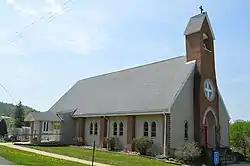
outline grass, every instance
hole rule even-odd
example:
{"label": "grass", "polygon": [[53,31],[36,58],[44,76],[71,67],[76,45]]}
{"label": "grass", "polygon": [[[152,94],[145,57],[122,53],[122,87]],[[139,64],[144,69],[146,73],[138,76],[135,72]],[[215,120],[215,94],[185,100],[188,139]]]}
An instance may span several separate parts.
{"label": "grass", "polygon": [[54,166],[81,166],[79,165],[83,166],[85,164],[76,163],[64,160],[54,158],[36,154],[11,148],[4,146],[0,145],[0,156],[4,158],[9,161],[19,165],[38,166],[43,166],[47,165]]}
{"label": "grass", "polygon": [[[138,156],[133,156],[125,154],[121,154],[109,152],[104,152],[96,150],[95,153],[95,162],[96,162],[113,165],[118,166],[170,166],[172,165],[163,162]],[[29,147],[35,149],[49,152],[68,156],[86,160],[91,161],[92,159],[92,150],[88,149],[81,148],[68,146],[60,147],[51,147],[31,146],[27,146],[25,147]]]}

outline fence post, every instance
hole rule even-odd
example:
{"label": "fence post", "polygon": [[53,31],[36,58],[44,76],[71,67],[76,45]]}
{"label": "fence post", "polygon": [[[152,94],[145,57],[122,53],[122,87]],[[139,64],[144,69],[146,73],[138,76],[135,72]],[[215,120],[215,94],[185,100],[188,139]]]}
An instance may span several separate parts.
{"label": "fence post", "polygon": [[95,155],[94,157],[95,153],[95,139],[94,142],[93,147],[92,160],[92,166],[93,166],[94,162],[94,159]]}

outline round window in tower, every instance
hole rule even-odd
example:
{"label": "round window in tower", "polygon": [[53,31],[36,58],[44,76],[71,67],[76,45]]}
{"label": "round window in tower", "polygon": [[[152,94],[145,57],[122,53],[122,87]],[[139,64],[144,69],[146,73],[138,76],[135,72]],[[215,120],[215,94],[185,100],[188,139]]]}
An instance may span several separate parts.
{"label": "round window in tower", "polygon": [[209,101],[213,101],[215,97],[215,91],[212,80],[208,79],[206,79],[204,83],[204,92],[206,97]]}

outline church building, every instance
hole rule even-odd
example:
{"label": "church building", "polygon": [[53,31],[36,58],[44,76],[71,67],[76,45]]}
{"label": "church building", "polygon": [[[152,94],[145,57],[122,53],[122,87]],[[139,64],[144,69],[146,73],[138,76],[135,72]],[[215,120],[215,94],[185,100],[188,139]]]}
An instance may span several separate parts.
{"label": "church building", "polygon": [[31,113],[26,117],[26,121],[34,121],[40,130],[44,131],[41,126],[45,126],[47,131],[54,128],[47,124],[55,122],[61,122],[61,136],[60,140],[71,145],[73,137],[81,137],[85,145],[92,145],[95,140],[98,147],[104,147],[104,137],[117,137],[124,148],[131,151],[132,139],[140,137],[149,137],[153,142],[155,150],[167,155],[173,149],[177,148],[183,145],[185,141],[196,141],[202,146],[215,148],[229,146],[229,122],[230,118],[219,89],[218,90],[215,63],[215,56],[214,43],[215,37],[207,13],[203,12],[190,18],[184,33],[186,46],[186,55],[160,61],[140,66],[88,78],[79,81],[54,104],[47,112],[35,113]]}

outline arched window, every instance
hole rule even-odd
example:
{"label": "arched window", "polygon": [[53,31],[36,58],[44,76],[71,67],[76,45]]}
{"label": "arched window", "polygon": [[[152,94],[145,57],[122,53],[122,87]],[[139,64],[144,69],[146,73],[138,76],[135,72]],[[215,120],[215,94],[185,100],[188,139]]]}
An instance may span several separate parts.
{"label": "arched window", "polygon": [[208,51],[211,52],[212,48],[212,43],[210,39],[209,35],[208,35],[205,33],[203,33],[203,48]]}
{"label": "arched window", "polygon": [[116,136],[117,136],[117,123],[115,122],[113,126],[113,135]]}
{"label": "arched window", "polygon": [[151,137],[156,137],[156,122],[152,122],[151,127]]}
{"label": "arched window", "polygon": [[89,134],[92,135],[93,133],[93,123],[90,123],[90,125]]}
{"label": "arched window", "polygon": [[144,125],[144,136],[147,137],[148,137],[148,122],[145,122]]}
{"label": "arched window", "polygon": [[120,122],[119,127],[119,136],[123,136],[123,124],[124,123]]}
{"label": "arched window", "polygon": [[188,123],[189,122],[185,121],[184,126],[184,138],[187,142],[188,138]]}
{"label": "arched window", "polygon": [[98,131],[98,125],[99,124],[95,123],[94,130],[94,135],[97,135]]}

